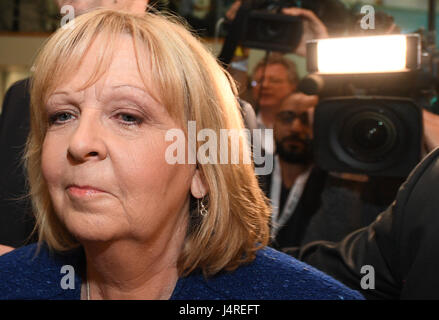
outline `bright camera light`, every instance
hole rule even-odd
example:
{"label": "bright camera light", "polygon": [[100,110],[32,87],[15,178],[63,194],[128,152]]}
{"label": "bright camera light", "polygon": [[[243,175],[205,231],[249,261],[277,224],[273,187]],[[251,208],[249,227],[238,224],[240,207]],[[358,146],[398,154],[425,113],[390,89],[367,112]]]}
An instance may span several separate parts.
{"label": "bright camera light", "polygon": [[382,36],[373,36],[350,38],[338,38],[317,40],[317,72],[327,74],[342,74],[365,73],[399,72],[408,70],[407,65],[408,39],[406,35],[386,35]]}

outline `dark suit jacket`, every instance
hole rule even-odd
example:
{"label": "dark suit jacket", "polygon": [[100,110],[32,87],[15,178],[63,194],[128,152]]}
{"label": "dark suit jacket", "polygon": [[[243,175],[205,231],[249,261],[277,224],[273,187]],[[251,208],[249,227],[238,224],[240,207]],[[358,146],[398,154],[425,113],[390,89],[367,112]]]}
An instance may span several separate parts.
{"label": "dark suit jacket", "polygon": [[[367,298],[376,299],[439,299],[439,252],[438,248],[439,240],[439,204],[437,191],[439,187],[439,147],[428,155],[412,172],[406,181],[399,190],[396,199],[388,209],[378,216],[373,223],[348,235],[341,241],[336,243],[324,241],[314,242],[298,250],[289,250],[288,253],[297,256],[302,260],[333,276],[352,288],[360,290]],[[362,267],[366,265],[372,266],[374,270],[375,288],[362,290],[361,281],[366,274],[370,277],[370,272],[362,272]]]}
{"label": "dark suit jacket", "polygon": [[34,226],[34,222],[31,212],[30,200],[26,198],[27,192],[24,170],[22,163],[22,157],[29,130],[29,79],[25,79],[14,84],[6,93],[0,118],[0,244],[13,246],[15,247],[24,244],[26,240],[29,236]]}
{"label": "dark suit jacket", "polygon": [[[381,212],[392,202],[399,187],[402,182],[401,178],[370,177],[368,182],[360,182],[341,179],[329,174],[318,167],[314,167],[309,177],[301,198],[294,213],[286,225],[279,230],[278,234],[271,245],[278,249],[302,246],[313,241],[323,240],[332,241],[339,241],[353,231],[368,225],[375,220],[376,216]],[[270,194],[270,187],[272,174],[264,176],[259,176],[261,187],[268,198]]]}
{"label": "dark suit jacket", "polygon": [[[275,240],[271,245],[276,248],[281,248],[300,245],[306,233],[310,221],[313,216],[321,206],[321,194],[324,188],[327,176],[327,173],[316,167],[314,167],[311,172],[302,194],[301,198],[293,214],[287,224],[280,229]],[[270,189],[272,174],[268,175],[263,175],[259,176],[261,188],[268,198],[270,195]]]}

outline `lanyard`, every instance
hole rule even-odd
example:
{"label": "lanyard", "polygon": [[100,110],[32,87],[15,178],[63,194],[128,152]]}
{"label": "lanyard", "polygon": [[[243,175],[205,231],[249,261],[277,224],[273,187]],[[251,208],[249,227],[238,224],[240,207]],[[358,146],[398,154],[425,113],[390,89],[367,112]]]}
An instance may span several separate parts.
{"label": "lanyard", "polygon": [[275,162],[274,169],[271,181],[270,193],[270,197],[272,204],[272,215],[271,220],[272,224],[271,235],[273,240],[282,226],[286,224],[293,214],[299,202],[312,168],[310,167],[298,176],[290,190],[287,200],[283,208],[282,213],[279,218],[279,208],[282,182],[280,165],[278,156],[275,156]]}
{"label": "lanyard", "polygon": [[[260,113],[258,113],[256,118],[258,129],[260,129],[261,130],[260,141],[259,141],[261,146],[263,150],[268,153],[273,154],[275,153],[275,146],[273,138],[269,139],[265,139],[267,133],[265,132],[273,131],[273,127],[266,127],[262,121],[262,117],[261,117]],[[258,137],[258,135],[254,135],[254,137]]]}

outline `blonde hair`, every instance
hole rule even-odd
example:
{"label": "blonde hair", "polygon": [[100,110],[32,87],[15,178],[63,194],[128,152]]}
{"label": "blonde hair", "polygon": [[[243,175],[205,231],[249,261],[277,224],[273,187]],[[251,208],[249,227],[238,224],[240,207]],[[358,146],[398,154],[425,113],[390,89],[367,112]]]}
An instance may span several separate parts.
{"label": "blonde hair", "polygon": [[[80,245],[57,217],[53,209],[48,189],[41,172],[41,153],[48,122],[44,107],[47,99],[60,83],[72,76],[95,39],[101,36],[106,45],[101,48],[97,65],[85,87],[97,81],[111,61],[117,38],[122,34],[131,35],[134,44],[139,71],[145,83],[155,83],[153,96],[164,105],[170,115],[186,129],[188,121],[196,121],[197,129],[209,128],[219,134],[220,129],[243,129],[243,123],[236,97],[236,87],[228,74],[219,65],[216,60],[192,34],[174,18],[148,13],[142,16],[108,10],[97,10],[75,18],[73,28],[61,28],[50,38],[36,59],[31,91],[31,130],[27,145],[26,160],[30,189],[40,242],[45,241],[52,249],[60,251],[69,250]],[[201,219],[197,217],[190,220],[188,231],[178,264],[179,273],[183,276],[199,268],[207,277],[223,270],[231,270],[254,259],[256,251],[267,244],[269,236],[269,220],[270,212],[267,200],[259,186],[252,164],[198,164],[209,188],[209,214]],[[246,139],[240,136],[240,159],[248,146]]]}

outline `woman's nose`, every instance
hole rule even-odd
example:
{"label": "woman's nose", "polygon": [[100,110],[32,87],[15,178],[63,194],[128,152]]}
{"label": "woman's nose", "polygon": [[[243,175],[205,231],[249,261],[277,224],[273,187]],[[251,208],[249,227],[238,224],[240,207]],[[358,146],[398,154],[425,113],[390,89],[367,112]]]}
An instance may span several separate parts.
{"label": "woman's nose", "polygon": [[102,125],[99,118],[99,114],[96,110],[88,112],[82,112],[81,116],[80,116],[78,125],[75,129],[70,138],[68,152],[72,159],[78,162],[83,162],[94,159],[99,160],[104,160],[107,156],[107,151],[102,132]]}

